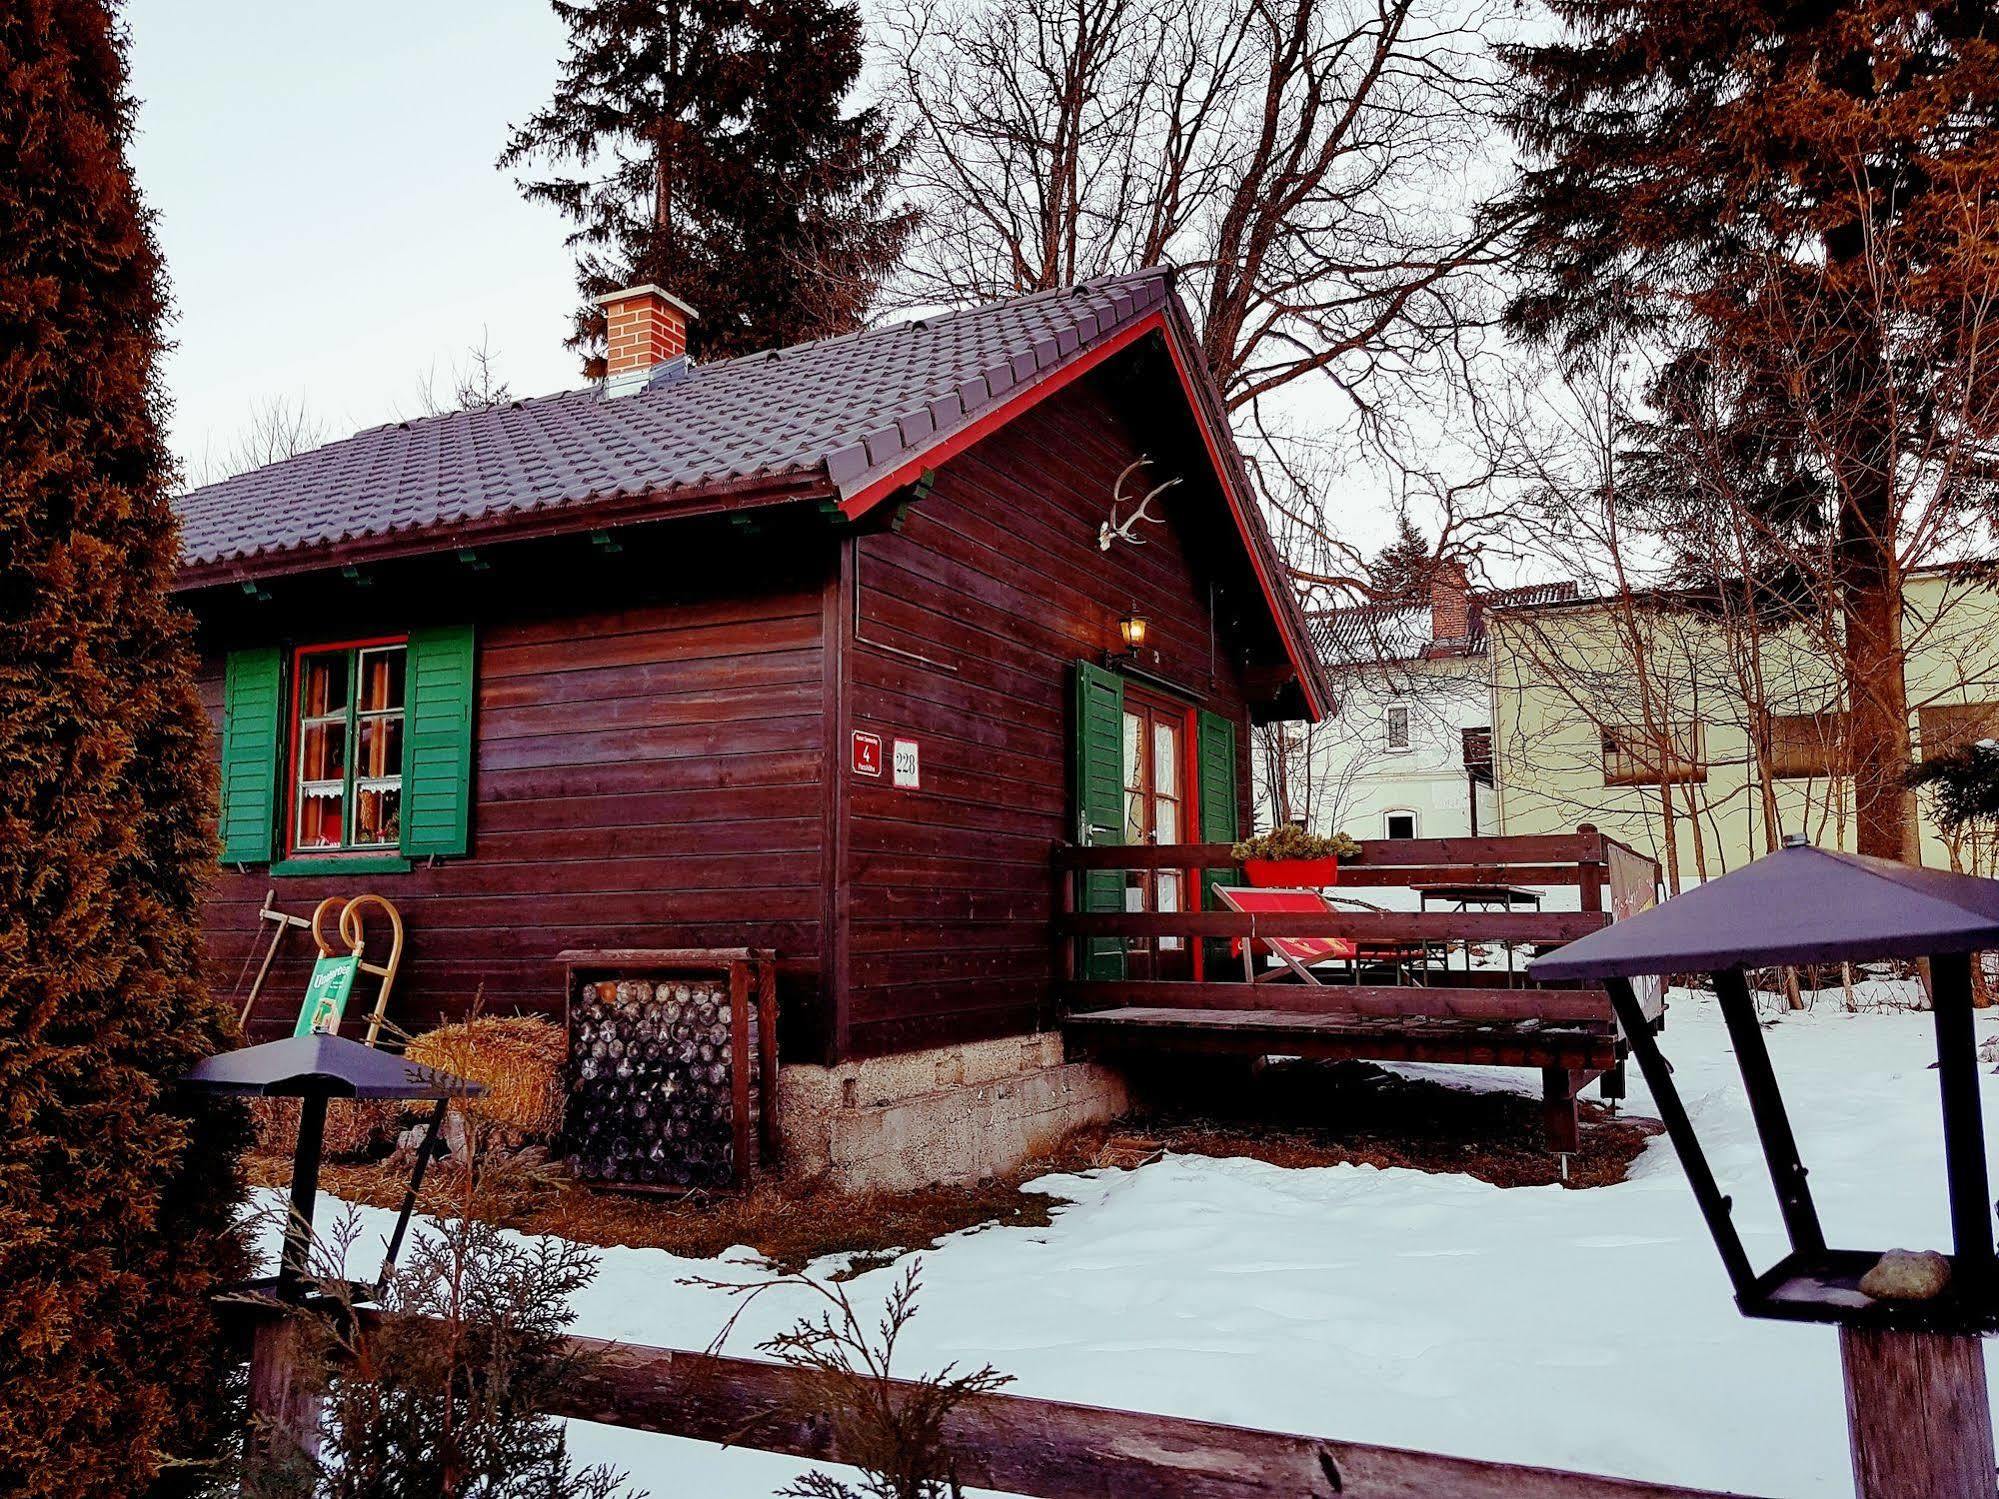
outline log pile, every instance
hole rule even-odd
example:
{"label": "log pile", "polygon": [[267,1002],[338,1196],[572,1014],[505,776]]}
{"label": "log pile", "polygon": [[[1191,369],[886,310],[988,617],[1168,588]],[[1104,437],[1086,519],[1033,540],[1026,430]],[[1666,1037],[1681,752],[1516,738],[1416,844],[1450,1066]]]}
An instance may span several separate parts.
{"label": "log pile", "polygon": [[[729,976],[681,973],[619,978],[580,976],[572,999],[567,1140],[579,1178],[655,1188],[726,1187],[755,1161],[737,1161],[738,1108],[756,1112],[760,1066],[755,1014],[733,1015]],[[750,1075],[739,1097],[734,1061],[736,1027],[748,1031]]]}

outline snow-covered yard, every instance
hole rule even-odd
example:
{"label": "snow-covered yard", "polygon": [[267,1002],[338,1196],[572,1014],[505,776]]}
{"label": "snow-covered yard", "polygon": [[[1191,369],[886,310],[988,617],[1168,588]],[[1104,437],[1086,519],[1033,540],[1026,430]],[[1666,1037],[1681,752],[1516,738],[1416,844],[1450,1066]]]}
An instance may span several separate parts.
{"label": "snow-covered yard", "polygon": [[[1850,1493],[1836,1339],[1831,1330],[1742,1320],[1669,1146],[1659,1138],[1622,1185],[1586,1191],[1491,1187],[1468,1177],[1346,1166],[1292,1171],[1251,1161],[1174,1157],[1138,1169],[1046,1178],[1039,1186],[1070,1200],[1048,1228],[967,1231],[925,1255],[922,1311],[907,1337],[909,1371],[984,1361],[1018,1377],[1015,1392],[1775,1496]],[[1831,1241],[1861,1247],[1948,1246],[1929,1015],[1841,1012],[1829,1006],[1777,1022],[1769,1039]],[[1718,1014],[1703,997],[1676,993],[1664,1045],[1759,1268],[1779,1253],[1782,1234]],[[637,1342],[703,1347],[734,1305],[721,1293],[677,1284],[684,1277],[755,1278],[750,1255],[696,1262],[649,1250],[608,1250],[597,1282],[578,1299],[578,1331]],[[579,1425],[578,1454],[619,1464],[654,1495],[767,1496],[799,1467],[790,1459]],[[776,1294],[755,1304],[729,1346],[740,1354],[807,1308]],[[1433,1074],[1469,1086],[1529,1086],[1530,1074],[1455,1070]],[[896,1267],[863,1274],[849,1288],[858,1303],[886,1291]],[[1999,1110],[1999,1079],[1987,1078],[1987,1111]],[[1634,1071],[1632,1108],[1651,1108]],[[1981,1040],[1999,1033],[1998,1017],[1980,1020]]]}

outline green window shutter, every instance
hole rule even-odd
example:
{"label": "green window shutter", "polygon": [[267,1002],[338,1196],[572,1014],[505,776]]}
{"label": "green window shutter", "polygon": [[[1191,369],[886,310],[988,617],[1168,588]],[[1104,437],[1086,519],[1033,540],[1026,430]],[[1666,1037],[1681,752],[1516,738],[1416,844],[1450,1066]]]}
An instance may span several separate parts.
{"label": "green window shutter", "polygon": [[407,857],[458,856],[468,852],[473,748],[474,644],[470,625],[413,630],[408,640],[406,730],[399,850]]}
{"label": "green window shutter", "polygon": [[[1212,844],[1231,844],[1239,839],[1237,767],[1237,724],[1231,720],[1202,709],[1197,721],[1199,782],[1198,791],[1202,841]],[[1237,877],[1232,869],[1207,872],[1204,877],[1205,908],[1218,908],[1221,902],[1211,893],[1216,885],[1235,885]]]}
{"label": "green window shutter", "polygon": [[272,857],[280,778],[282,653],[276,646],[232,651],[225,666],[218,831],[225,863],[267,863]]}
{"label": "green window shutter", "polygon": [[[1076,705],[1075,717],[1074,774],[1079,842],[1092,845],[1123,843],[1124,809],[1123,717],[1124,690],[1122,677],[1086,661],[1077,661],[1074,672]],[[1121,912],[1124,908],[1125,875],[1122,870],[1083,871],[1078,908],[1085,912]],[[1125,958],[1122,941],[1116,938],[1086,938],[1079,970],[1085,979],[1117,979],[1125,976]]]}

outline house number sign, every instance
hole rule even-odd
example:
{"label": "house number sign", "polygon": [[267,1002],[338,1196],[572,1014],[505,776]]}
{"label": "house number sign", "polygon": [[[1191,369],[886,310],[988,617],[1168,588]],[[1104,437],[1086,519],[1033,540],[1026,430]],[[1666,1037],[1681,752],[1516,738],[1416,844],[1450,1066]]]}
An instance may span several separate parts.
{"label": "house number sign", "polygon": [[919,746],[917,740],[898,738],[893,741],[891,766],[893,785],[898,788],[920,789]]}
{"label": "house number sign", "polygon": [[883,741],[880,735],[857,730],[852,732],[851,745],[851,767],[854,774],[879,779],[883,773]]}

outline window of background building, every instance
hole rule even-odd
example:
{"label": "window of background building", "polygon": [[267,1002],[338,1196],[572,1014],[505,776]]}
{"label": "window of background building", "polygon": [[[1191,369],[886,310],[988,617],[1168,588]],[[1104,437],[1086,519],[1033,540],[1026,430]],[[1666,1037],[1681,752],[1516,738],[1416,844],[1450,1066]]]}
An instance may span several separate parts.
{"label": "window of background building", "polygon": [[1603,781],[1606,786],[1699,783],[1707,780],[1703,727],[1698,721],[1683,721],[1667,726],[1666,735],[1670,749],[1640,727],[1605,726],[1601,734]]}
{"label": "window of background building", "polygon": [[1821,778],[1846,773],[1845,742],[1848,715],[1841,710],[1771,717],[1769,728],[1768,758],[1774,778]]}
{"label": "window of background building", "polygon": [[1391,705],[1386,710],[1386,747],[1392,751],[1403,751],[1411,748],[1411,725],[1410,708],[1405,705]]}

